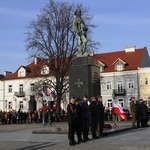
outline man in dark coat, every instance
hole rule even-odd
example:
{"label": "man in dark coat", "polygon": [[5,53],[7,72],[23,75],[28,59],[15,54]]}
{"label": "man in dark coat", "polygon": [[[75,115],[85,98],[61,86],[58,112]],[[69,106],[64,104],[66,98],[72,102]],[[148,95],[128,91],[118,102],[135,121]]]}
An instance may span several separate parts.
{"label": "man in dark coat", "polygon": [[144,101],[142,100],[144,99],[140,99],[141,103],[141,125],[142,127],[146,127],[147,125],[147,111],[148,109]]}
{"label": "man in dark coat", "polygon": [[81,105],[82,107],[82,116],[83,130],[83,138],[84,142],[88,141],[89,139],[88,134],[89,134],[90,120],[90,112],[89,107],[87,102],[88,100],[87,99],[87,95],[84,95],[83,98]]}
{"label": "man in dark coat", "polygon": [[76,123],[76,131],[78,140],[78,144],[79,144],[83,141],[82,136],[83,129],[82,120],[82,110],[81,101],[83,101],[79,98],[77,98],[76,101],[76,110],[77,114]]}
{"label": "man in dark coat", "polygon": [[92,137],[93,139],[97,139],[98,137],[96,134],[97,125],[98,121],[98,110],[97,112],[98,108],[97,110],[96,98],[94,96],[92,97],[91,98],[90,110],[91,114],[91,125]]}
{"label": "man in dark coat", "polygon": [[137,127],[135,126],[137,113],[135,101],[135,97],[131,97],[130,107],[132,118],[132,127],[135,128]]}
{"label": "man in dark coat", "polygon": [[137,124],[137,128],[140,128],[141,126],[141,100],[137,100],[139,101],[136,101],[136,116]]}
{"label": "man in dark coat", "polygon": [[68,128],[68,134],[69,144],[70,146],[74,146],[76,143],[74,139],[74,135],[76,130],[76,116],[77,116],[76,112],[75,97],[73,96],[70,97],[70,102],[67,107],[67,114]]}
{"label": "man in dark coat", "polygon": [[97,104],[98,118],[98,127],[99,137],[100,137],[104,136],[103,132],[104,124],[104,107],[102,101],[102,96],[98,96],[97,98],[98,100]]}

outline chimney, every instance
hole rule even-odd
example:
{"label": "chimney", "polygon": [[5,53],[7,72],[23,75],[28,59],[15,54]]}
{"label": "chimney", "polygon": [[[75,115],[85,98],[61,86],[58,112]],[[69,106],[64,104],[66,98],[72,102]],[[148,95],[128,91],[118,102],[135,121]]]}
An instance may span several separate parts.
{"label": "chimney", "polygon": [[4,71],[4,76],[6,77],[12,74],[12,72],[6,71]]}
{"label": "chimney", "polygon": [[34,59],[34,63],[35,65],[38,64],[38,63],[40,59],[41,58],[35,57]]}
{"label": "chimney", "polygon": [[136,46],[127,46],[126,48],[125,46],[125,50],[126,54],[128,52],[135,52]]}

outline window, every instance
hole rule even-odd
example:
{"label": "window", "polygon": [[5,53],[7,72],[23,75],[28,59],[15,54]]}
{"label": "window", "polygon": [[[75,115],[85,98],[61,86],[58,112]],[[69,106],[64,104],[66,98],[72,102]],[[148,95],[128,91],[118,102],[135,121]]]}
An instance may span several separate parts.
{"label": "window", "polygon": [[19,74],[20,77],[23,77],[24,75],[24,71],[20,71]]}
{"label": "window", "polygon": [[122,99],[118,99],[118,101],[122,108],[124,107],[124,100]]}
{"label": "window", "polygon": [[104,90],[106,89],[106,83],[102,82],[101,83],[101,89]]}
{"label": "window", "polygon": [[31,83],[30,86],[30,90],[33,91],[34,91],[34,83]]}
{"label": "window", "polygon": [[128,87],[129,89],[133,89],[134,87],[134,80],[132,79],[128,79]]}
{"label": "window", "polygon": [[41,70],[41,74],[44,75],[46,75],[50,73],[50,70],[48,66],[46,65],[44,65]]}
{"label": "window", "polygon": [[8,92],[11,93],[12,91],[12,85],[9,85],[8,88]]}
{"label": "window", "polygon": [[122,80],[118,80],[117,82],[117,86],[118,92],[122,92],[123,86],[123,81]]}
{"label": "window", "polygon": [[23,109],[23,101],[20,101],[19,104],[19,109]]}
{"label": "window", "polygon": [[112,99],[108,99],[107,102],[107,107],[112,107]]}
{"label": "window", "polygon": [[148,80],[149,79],[145,78],[145,85],[148,85]]}
{"label": "window", "polygon": [[112,85],[111,81],[107,81],[106,84],[106,88],[107,90],[111,90],[112,89],[111,85]]}
{"label": "window", "polygon": [[100,66],[100,71],[101,73],[104,69],[104,67]]}
{"label": "window", "polygon": [[8,109],[12,109],[12,102],[8,102]]}
{"label": "window", "polygon": [[23,95],[23,84],[20,84],[19,87],[19,94],[22,95]]}
{"label": "window", "polygon": [[18,73],[18,77],[24,77],[25,75],[25,71],[20,70]]}
{"label": "window", "polygon": [[123,66],[120,64],[116,65],[117,72],[118,71],[119,71],[123,70]]}

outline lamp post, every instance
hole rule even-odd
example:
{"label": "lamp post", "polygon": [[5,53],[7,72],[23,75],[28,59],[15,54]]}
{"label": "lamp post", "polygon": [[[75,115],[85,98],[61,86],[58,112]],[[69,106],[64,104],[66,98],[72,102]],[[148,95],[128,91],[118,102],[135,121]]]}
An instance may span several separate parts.
{"label": "lamp post", "polygon": [[42,122],[44,128],[45,125],[45,113],[44,106],[44,102],[43,100],[43,104],[42,115]]}

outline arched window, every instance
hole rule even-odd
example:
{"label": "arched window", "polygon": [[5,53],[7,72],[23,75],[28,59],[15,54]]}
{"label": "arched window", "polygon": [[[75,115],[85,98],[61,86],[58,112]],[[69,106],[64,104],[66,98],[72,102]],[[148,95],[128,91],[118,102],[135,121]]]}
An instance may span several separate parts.
{"label": "arched window", "polygon": [[122,99],[118,99],[118,101],[122,108],[124,107],[124,100]]}
{"label": "arched window", "polygon": [[108,99],[107,102],[107,107],[111,107],[112,109],[112,99]]}

